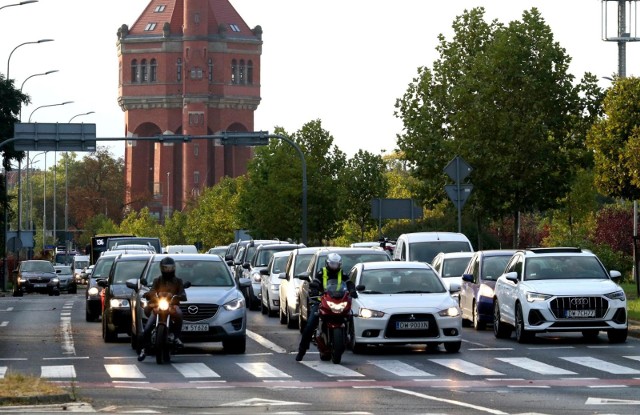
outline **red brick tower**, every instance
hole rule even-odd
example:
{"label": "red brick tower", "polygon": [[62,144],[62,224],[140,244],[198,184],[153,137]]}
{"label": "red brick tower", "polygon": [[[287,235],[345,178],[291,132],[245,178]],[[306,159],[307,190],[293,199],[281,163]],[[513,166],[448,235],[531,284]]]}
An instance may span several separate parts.
{"label": "red brick tower", "polygon": [[[127,137],[150,137],[162,134],[209,135],[219,131],[253,131],[254,113],[260,103],[260,59],[262,44],[260,25],[250,29],[228,0],[152,0],[130,29],[125,24],[118,30],[119,80],[119,103],[125,114],[125,132]],[[218,146],[211,140],[197,139],[187,143],[157,143],[153,141],[132,140],[127,142],[125,152],[126,204],[132,209],[138,210],[145,206],[162,220],[175,209],[183,209],[191,197],[199,195],[204,187],[212,186],[225,176],[235,177],[246,172],[247,162],[252,154],[251,147]]]}

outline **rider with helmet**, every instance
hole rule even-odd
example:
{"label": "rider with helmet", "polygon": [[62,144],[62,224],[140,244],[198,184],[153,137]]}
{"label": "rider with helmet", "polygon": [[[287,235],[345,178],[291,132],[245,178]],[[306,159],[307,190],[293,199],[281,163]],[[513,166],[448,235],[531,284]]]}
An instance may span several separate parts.
{"label": "rider with helmet", "polygon": [[[340,255],[336,253],[328,253],[325,263],[325,267],[318,271],[309,285],[309,297],[317,297],[326,287],[328,280],[337,280],[338,284],[346,279],[346,283],[352,297],[356,299],[357,295],[353,282],[348,280],[348,275],[343,276],[342,267],[342,259]],[[296,357],[296,361],[301,361],[309,347],[313,334],[319,323],[319,315],[318,310],[319,306],[319,302],[313,301],[310,306],[309,315],[306,327],[304,328]]]}
{"label": "rider with helmet", "polygon": [[150,342],[151,333],[156,323],[157,315],[157,304],[151,302],[156,297],[155,293],[170,293],[177,296],[177,302],[172,307],[170,314],[172,318],[171,331],[174,337],[174,344],[178,347],[184,346],[179,338],[182,327],[183,318],[181,310],[179,306],[179,302],[188,300],[186,294],[182,280],[176,276],[175,272],[176,268],[175,261],[170,257],[165,257],[160,262],[161,275],[155,278],[153,282],[152,287],[144,296],[150,301],[145,309],[145,313],[149,315],[150,310],[153,310],[146,323],[143,336],[142,346],[138,356],[138,361],[143,361],[146,356],[146,349]]}

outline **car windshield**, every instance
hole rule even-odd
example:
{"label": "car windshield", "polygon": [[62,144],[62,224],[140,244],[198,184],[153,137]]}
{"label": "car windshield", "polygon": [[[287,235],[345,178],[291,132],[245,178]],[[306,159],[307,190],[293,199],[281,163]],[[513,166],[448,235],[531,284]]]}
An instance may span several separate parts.
{"label": "car windshield", "polygon": [[260,249],[258,252],[254,262],[256,267],[266,267],[268,264],[271,258],[275,252],[279,252],[292,249],[288,247],[281,249],[274,248],[266,249]]}
{"label": "car windshield", "polygon": [[115,257],[102,257],[95,265],[93,270],[91,274],[92,278],[107,278]]}
{"label": "car windshield", "polygon": [[450,258],[446,259],[443,263],[442,278],[454,277],[459,277],[463,274],[465,269],[469,262],[470,258]]}
{"label": "car windshield", "polygon": [[141,259],[139,260],[119,261],[115,263],[114,272],[113,276],[112,284],[125,284],[128,279],[139,278],[147,262],[147,259]]}
{"label": "car windshield", "polygon": [[[193,287],[203,286],[201,287],[212,286],[228,287],[236,285],[225,262],[221,261],[199,260],[182,260],[174,258],[176,265],[176,276],[186,282],[190,282]],[[153,279],[160,275],[160,261],[155,261],[149,271],[152,278],[146,280],[149,285]]]}
{"label": "car windshield", "polygon": [[485,257],[483,262],[482,269],[482,280],[495,281],[503,273],[508,262],[511,257],[509,254],[509,256],[505,255],[506,256],[495,256]]}
{"label": "car windshield", "polygon": [[364,270],[357,285],[364,285],[365,289],[361,293],[368,294],[393,294],[416,293],[444,293],[446,290],[441,280],[433,270],[429,269],[401,268],[389,268],[385,269]]}
{"label": "car windshield", "polygon": [[28,261],[23,263],[22,272],[55,272],[53,265],[49,262],[45,261]]}
{"label": "car windshield", "polygon": [[609,278],[605,270],[596,257],[590,256],[545,256],[538,258],[531,258],[526,261],[524,270],[525,280],[569,279],[607,279]]}
{"label": "car windshield", "polygon": [[285,271],[285,268],[288,260],[288,256],[280,256],[278,257],[274,257],[273,260],[273,264],[271,269],[271,273],[280,273]]}
{"label": "car windshield", "polygon": [[302,272],[306,271],[313,256],[313,254],[298,254],[296,257],[296,261],[294,267],[294,275],[297,275]]}
{"label": "car windshield", "polygon": [[56,273],[59,275],[70,275],[72,274],[71,269],[69,266],[57,266],[59,267],[55,267]]}
{"label": "car windshield", "polygon": [[417,242],[411,243],[410,256],[410,261],[415,261],[431,263],[436,255],[441,252],[447,253],[448,252],[470,252],[469,244],[463,241],[430,241],[426,242]]}
{"label": "car windshield", "polygon": [[75,261],[75,266],[74,264],[75,269],[81,269],[89,266],[89,261]]}

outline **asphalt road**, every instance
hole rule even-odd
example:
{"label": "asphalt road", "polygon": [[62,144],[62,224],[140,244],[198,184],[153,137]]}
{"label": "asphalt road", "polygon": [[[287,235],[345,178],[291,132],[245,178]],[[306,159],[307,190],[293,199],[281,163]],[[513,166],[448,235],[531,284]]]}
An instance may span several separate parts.
{"label": "asphalt road", "polygon": [[[340,365],[320,361],[313,348],[301,363],[295,362],[294,355],[301,334],[258,312],[249,312],[249,341],[244,355],[225,355],[220,344],[188,344],[183,353],[174,356],[170,365],[157,365],[152,356],[139,363],[126,335],[116,343],[105,344],[101,337],[101,324],[86,322],[84,318],[84,297],[82,291],[78,295],[7,297],[0,298],[0,374],[11,372],[29,373],[65,385],[78,402],[67,405],[65,411],[119,413],[137,412],[231,414],[237,413],[356,414],[428,413],[433,414],[637,414],[640,410],[640,340],[631,337],[625,344],[610,345],[604,333],[595,341],[586,342],[581,335],[539,336],[531,344],[519,345],[514,339],[498,340],[491,331],[477,332],[470,328],[464,329],[461,353],[447,354],[441,346],[439,351],[428,351],[422,346],[373,349],[359,356],[348,352]],[[25,412],[35,408],[5,408],[1,412]],[[39,409],[48,412],[62,411],[62,404]]]}

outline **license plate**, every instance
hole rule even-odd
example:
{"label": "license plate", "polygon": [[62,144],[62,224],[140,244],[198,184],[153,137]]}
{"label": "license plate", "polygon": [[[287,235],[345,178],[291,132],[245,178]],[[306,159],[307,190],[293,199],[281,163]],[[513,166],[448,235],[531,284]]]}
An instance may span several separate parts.
{"label": "license plate", "polygon": [[427,321],[411,322],[406,322],[398,321],[400,322],[396,322],[396,329],[401,330],[409,330],[424,329],[428,329],[429,327],[429,322]]}
{"label": "license plate", "polygon": [[567,310],[566,313],[566,317],[569,318],[578,318],[591,317],[595,317],[595,310]]}
{"label": "license plate", "polygon": [[39,283],[37,284],[33,284],[34,288],[43,288],[47,286],[47,284]]}
{"label": "license plate", "polygon": [[183,324],[182,331],[187,332],[202,332],[209,331],[209,325],[207,324]]}

